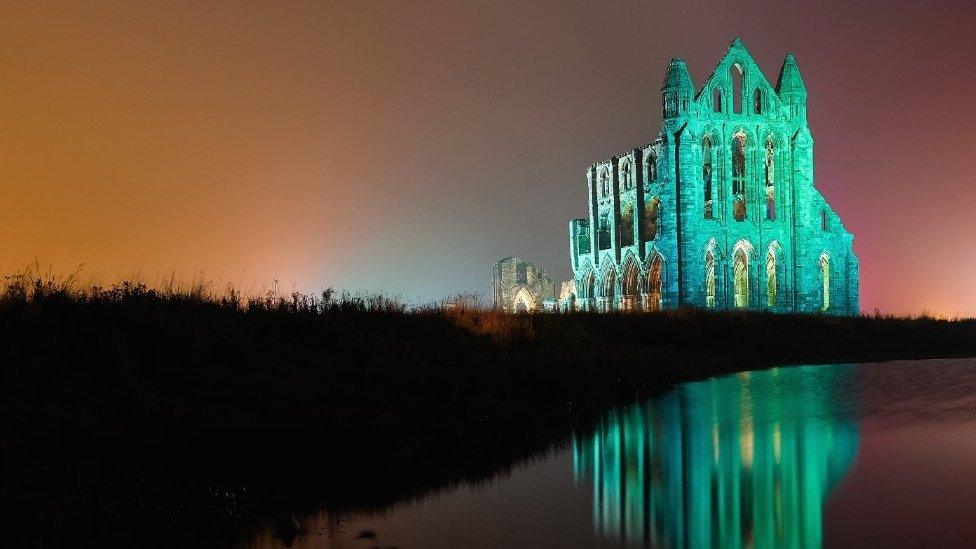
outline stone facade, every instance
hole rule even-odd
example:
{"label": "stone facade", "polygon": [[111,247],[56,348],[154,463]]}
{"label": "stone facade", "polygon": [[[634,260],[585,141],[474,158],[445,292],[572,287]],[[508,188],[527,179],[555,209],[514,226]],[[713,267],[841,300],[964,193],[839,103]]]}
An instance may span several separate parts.
{"label": "stone facade", "polygon": [[543,310],[545,301],[553,302],[555,298],[555,288],[554,283],[545,271],[532,264],[515,257],[509,257],[498,261],[493,266],[492,286],[493,290],[493,307],[508,312],[527,312]]}
{"label": "stone facade", "polygon": [[577,293],[571,299],[575,308],[603,310],[653,310],[688,305],[704,308],[815,312],[842,315],[858,315],[858,261],[853,249],[853,237],[814,185],[813,140],[807,125],[807,92],[793,55],[787,54],[775,86],[771,85],[739,39],[735,40],[701,88],[696,90],[683,60],[671,59],[662,88],[662,130],[652,142],[590,166],[586,174],[589,217],[569,222],[570,255]]}

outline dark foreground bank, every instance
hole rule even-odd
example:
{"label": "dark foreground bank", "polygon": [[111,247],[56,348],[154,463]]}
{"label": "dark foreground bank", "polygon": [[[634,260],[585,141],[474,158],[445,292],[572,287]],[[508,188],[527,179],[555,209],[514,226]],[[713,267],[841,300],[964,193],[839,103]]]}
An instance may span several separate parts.
{"label": "dark foreground bank", "polygon": [[244,302],[232,294],[222,298],[153,291],[129,285],[106,290],[69,291],[52,285],[25,285],[22,280],[9,283],[0,302],[0,491],[4,539],[21,545],[72,546],[99,544],[181,546],[230,542],[259,521],[322,506],[373,506],[464,479],[476,479],[545,447],[610,406],[660,391],[679,381],[779,364],[976,355],[976,322],[871,317],[845,318],[759,314],[712,314],[691,310],[639,315],[550,314],[511,316],[465,308],[408,313],[386,300],[336,300],[330,295]]}

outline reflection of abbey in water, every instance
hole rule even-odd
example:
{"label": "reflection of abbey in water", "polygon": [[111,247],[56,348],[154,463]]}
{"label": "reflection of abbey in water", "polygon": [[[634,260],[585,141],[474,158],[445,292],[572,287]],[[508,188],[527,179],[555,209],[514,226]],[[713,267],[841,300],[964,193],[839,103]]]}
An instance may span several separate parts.
{"label": "reflection of abbey in water", "polygon": [[608,416],[593,435],[574,441],[574,461],[577,481],[587,480],[593,484],[593,519],[597,535],[625,544],[675,548],[740,547],[771,548],[813,548],[822,546],[822,508],[830,489],[843,477],[856,454],[858,442],[857,426],[838,418],[830,391],[837,378],[837,371],[806,367],[745,374],[686,385],[667,395]]}
{"label": "reflection of abbey in water", "polygon": [[576,292],[562,301],[561,307],[606,310],[659,309],[687,305],[718,309],[743,308],[782,311],[812,311],[848,315],[858,313],[858,262],[852,247],[853,237],[814,185],[813,140],[807,124],[807,91],[792,54],[786,57],[774,88],[739,40],[735,40],[702,87],[696,90],[684,61],[672,59],[661,88],[663,119],[661,132],[649,143],[591,165],[586,173],[589,218],[572,220],[569,229],[570,257]]}

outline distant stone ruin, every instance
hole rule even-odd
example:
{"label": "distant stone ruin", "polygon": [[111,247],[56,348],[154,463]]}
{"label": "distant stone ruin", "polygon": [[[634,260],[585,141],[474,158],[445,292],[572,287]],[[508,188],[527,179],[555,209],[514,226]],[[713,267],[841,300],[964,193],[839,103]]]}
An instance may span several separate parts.
{"label": "distant stone ruin", "polygon": [[553,302],[555,298],[555,285],[551,278],[541,269],[530,263],[515,257],[507,257],[496,262],[493,266],[492,286],[493,290],[493,308],[507,312],[530,312],[543,310],[546,301]]}

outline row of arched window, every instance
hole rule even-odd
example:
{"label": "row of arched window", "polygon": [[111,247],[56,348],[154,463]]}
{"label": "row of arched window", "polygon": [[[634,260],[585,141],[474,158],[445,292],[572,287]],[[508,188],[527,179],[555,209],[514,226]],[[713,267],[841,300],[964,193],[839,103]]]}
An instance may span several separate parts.
{"label": "row of arched window", "polygon": [[618,290],[620,308],[624,310],[659,310],[662,305],[664,276],[664,258],[659,252],[653,252],[648,259],[646,270],[642,276],[638,262],[629,261],[624,265],[619,281],[617,271],[612,267],[605,270],[601,280],[597,281],[596,272],[592,269],[582,278],[578,287],[578,298],[602,310],[609,310],[615,306]]}
{"label": "row of arched window", "polygon": [[[750,280],[749,257],[752,247],[747,243],[739,243],[733,253],[732,271],[733,281],[733,305],[737,308],[747,308],[750,304]],[[780,305],[779,298],[779,284],[778,267],[781,262],[778,245],[774,243],[768,247],[765,260],[766,282],[765,303],[768,308],[775,308]],[[716,307],[716,259],[714,247],[710,247],[706,250],[705,261],[705,307],[710,308]],[[819,257],[818,266],[821,284],[821,312],[827,312],[830,307],[830,256],[825,252]]]}
{"label": "row of arched window", "polygon": [[[743,108],[743,101],[745,97],[743,92],[744,72],[741,66],[737,64],[733,64],[730,68],[729,82],[731,82],[732,96],[732,111],[736,114],[742,114]],[[758,86],[753,90],[752,97],[752,113],[758,115],[763,113],[764,96],[762,91]],[[712,88],[712,110],[716,113],[724,113],[723,96],[722,90],[718,87]]]}
{"label": "row of arched window", "polygon": [[[657,238],[660,234],[661,202],[657,196],[647,199],[641,221],[644,235],[649,240]],[[621,206],[620,215],[620,223],[618,227],[618,241],[620,247],[632,246],[635,242],[634,229],[635,207],[632,202],[626,202]],[[611,245],[611,228],[609,212],[604,211],[598,218],[598,237],[599,249],[609,249]]]}
{"label": "row of arched window", "polygon": [[[635,166],[633,160],[628,158],[621,161],[619,166],[620,184],[621,191],[628,191],[634,188],[637,180]],[[597,188],[599,197],[607,197],[611,195],[612,191],[612,184],[611,171],[609,166],[604,166],[599,171],[597,175]],[[646,156],[644,161],[647,173],[647,181],[652,182],[656,180],[658,176],[657,171],[657,159],[655,154],[652,152]]]}
{"label": "row of arched window", "polygon": [[[743,133],[735,133],[730,144],[732,211],[733,220],[745,221],[749,215],[747,206],[749,202],[745,151],[746,137]],[[701,146],[702,154],[703,216],[706,219],[714,219],[715,213],[713,171],[714,149],[711,137],[706,135],[702,140]],[[775,185],[776,181],[775,156],[775,144],[770,137],[766,142],[764,161],[764,188],[763,199],[765,219],[771,221],[776,220],[776,200]]]}

